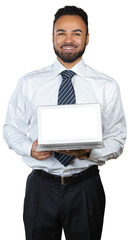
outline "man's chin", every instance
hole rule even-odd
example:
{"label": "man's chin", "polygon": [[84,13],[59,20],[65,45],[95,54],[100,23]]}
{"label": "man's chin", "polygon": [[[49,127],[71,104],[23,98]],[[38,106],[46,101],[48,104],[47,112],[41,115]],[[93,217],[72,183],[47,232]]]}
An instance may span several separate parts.
{"label": "man's chin", "polygon": [[63,62],[67,63],[71,63],[75,62],[79,57],[80,59],[80,56],[71,54],[72,53],[58,54],[56,52],[56,54]]}

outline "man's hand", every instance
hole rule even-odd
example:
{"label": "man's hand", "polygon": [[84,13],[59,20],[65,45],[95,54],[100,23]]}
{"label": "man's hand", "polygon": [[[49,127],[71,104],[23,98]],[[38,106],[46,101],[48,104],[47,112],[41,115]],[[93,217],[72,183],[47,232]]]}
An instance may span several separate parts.
{"label": "man's hand", "polygon": [[46,159],[50,157],[52,152],[46,151],[36,151],[37,145],[38,145],[38,141],[36,141],[38,140],[34,141],[32,146],[31,153],[31,157],[37,159],[38,160],[42,160]]}
{"label": "man's hand", "polygon": [[86,150],[82,149],[78,149],[80,150],[69,150],[55,151],[57,152],[70,155],[70,156],[74,156],[78,158],[86,157],[85,156],[86,154],[91,152],[91,149],[84,149]]}

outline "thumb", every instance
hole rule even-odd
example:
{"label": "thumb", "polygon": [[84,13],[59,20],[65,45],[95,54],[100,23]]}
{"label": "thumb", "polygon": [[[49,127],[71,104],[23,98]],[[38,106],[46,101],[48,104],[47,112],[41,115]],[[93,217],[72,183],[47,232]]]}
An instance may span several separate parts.
{"label": "thumb", "polygon": [[33,142],[32,149],[33,150],[35,151],[37,147],[38,143],[38,140],[36,140]]}

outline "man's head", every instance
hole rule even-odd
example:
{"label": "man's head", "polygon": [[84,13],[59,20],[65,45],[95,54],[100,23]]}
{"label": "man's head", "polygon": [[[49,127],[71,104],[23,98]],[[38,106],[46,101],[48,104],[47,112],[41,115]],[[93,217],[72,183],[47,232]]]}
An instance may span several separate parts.
{"label": "man's head", "polygon": [[81,9],[74,6],[66,6],[66,7],[59,9],[55,15],[55,17],[53,25],[53,40],[54,50],[59,60],[63,65],[67,65],[69,68],[75,65],[81,58],[84,52],[89,40],[88,27],[88,17],[86,13]]}
{"label": "man's head", "polygon": [[86,12],[82,9],[80,8],[75,7],[77,6],[66,6],[63,8],[61,8],[56,12],[53,24],[53,33],[54,31],[54,26],[56,22],[61,16],[68,15],[74,15],[72,16],[76,15],[80,16],[84,22],[86,26],[86,34],[88,34],[88,16]]}

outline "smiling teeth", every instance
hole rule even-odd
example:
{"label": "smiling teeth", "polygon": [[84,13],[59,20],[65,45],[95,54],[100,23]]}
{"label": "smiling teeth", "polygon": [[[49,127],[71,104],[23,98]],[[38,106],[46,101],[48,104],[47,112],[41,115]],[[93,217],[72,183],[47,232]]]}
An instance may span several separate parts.
{"label": "smiling teeth", "polygon": [[75,49],[75,47],[63,47],[63,49],[70,50],[71,49]]}

